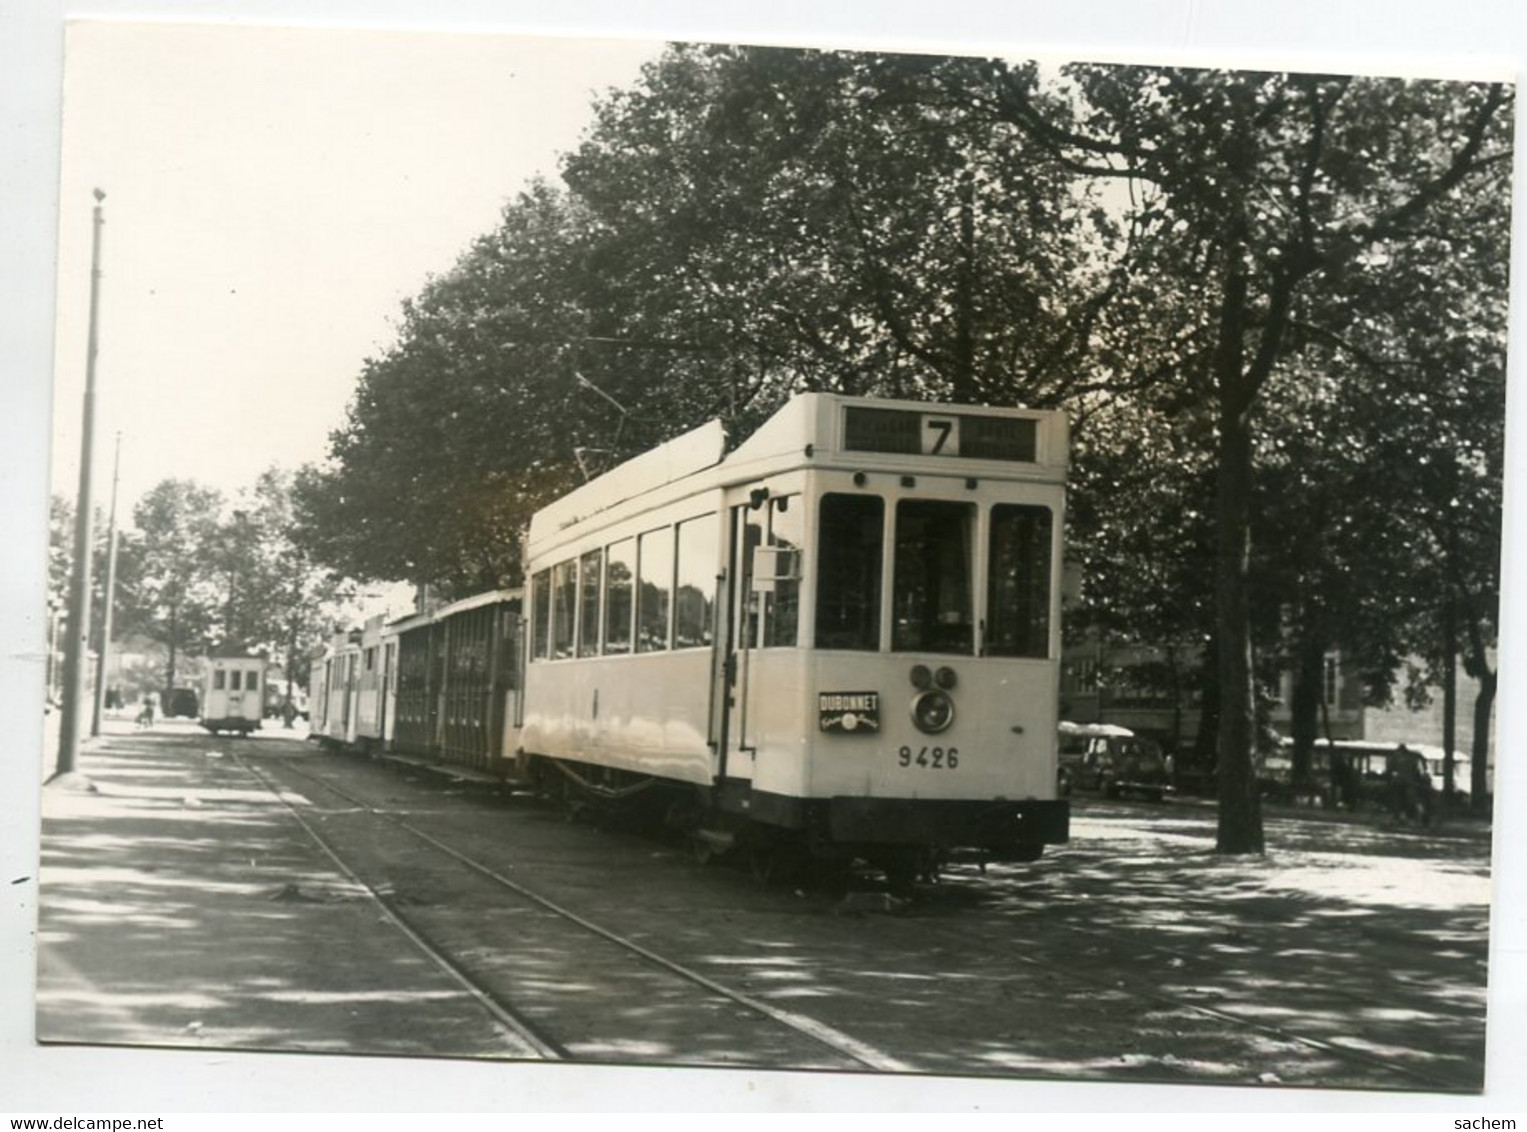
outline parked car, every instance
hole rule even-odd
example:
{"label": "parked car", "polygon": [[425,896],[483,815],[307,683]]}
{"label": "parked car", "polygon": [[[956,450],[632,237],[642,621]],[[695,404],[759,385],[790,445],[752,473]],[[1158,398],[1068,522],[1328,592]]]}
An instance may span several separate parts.
{"label": "parked car", "polygon": [[1136,735],[1127,728],[1106,724],[1081,724],[1061,722],[1058,787],[1062,794],[1069,794],[1073,789],[1099,792],[1109,798],[1132,794],[1158,801],[1173,791],[1170,765],[1160,746],[1153,740]]}
{"label": "parked car", "polygon": [[167,718],[181,717],[186,718],[196,718],[199,713],[199,698],[195,689],[183,687],[171,689],[164,707],[164,713]]}
{"label": "parked car", "polygon": [[[1394,792],[1392,784],[1397,775],[1412,779],[1427,778],[1430,790],[1440,797],[1446,785],[1444,750],[1434,745],[1342,739],[1317,739],[1311,751],[1308,781],[1301,790],[1294,785],[1292,771],[1293,740],[1282,738],[1277,749],[1262,759],[1257,773],[1262,796],[1274,801],[1314,801],[1329,806],[1350,808],[1387,806]],[[1456,796],[1467,800],[1472,784],[1469,754],[1455,751],[1453,783]]]}

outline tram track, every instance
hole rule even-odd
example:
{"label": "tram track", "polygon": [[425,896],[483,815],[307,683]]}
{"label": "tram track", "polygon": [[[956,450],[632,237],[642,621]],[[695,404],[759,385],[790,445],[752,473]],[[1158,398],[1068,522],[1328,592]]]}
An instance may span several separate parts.
{"label": "tram track", "polygon": [[[566,1060],[569,1052],[471,975],[467,969],[453,959],[403,914],[397,904],[353,869],[328,838],[317,830],[261,771],[235,751],[233,760],[274,796],[310,839],[348,881],[367,892],[387,923],[401,934],[437,968],[443,972],[487,1013],[519,1054],[527,1059]],[[369,813],[366,807],[358,804],[352,812]]]}
{"label": "tram track", "polygon": [[[1472,1086],[1447,1072],[1448,1063],[1468,1061],[1468,1050],[1455,1053],[1408,1033],[1391,1042],[1382,1022],[1353,1024],[1361,1008],[1386,1003],[1376,985],[1370,998],[1338,984],[1320,989],[1322,1010],[1309,1024],[1327,1032],[1312,1035],[1309,1027],[1248,1015],[1265,1008],[1279,1009],[1276,989],[1261,997],[1253,984],[1238,982],[1237,960],[1171,947],[1152,938],[1152,932],[1093,928],[1068,921],[1073,907],[1045,916],[1035,951],[1015,946],[1022,931],[993,931],[993,920],[966,906],[969,923],[939,923],[936,904],[903,916],[875,917],[878,946],[864,954],[871,962],[905,956],[913,963],[941,938],[949,946],[937,948],[952,987],[989,976],[994,966],[1005,973],[992,986],[1003,997],[1047,1001],[1039,984],[1074,987],[1062,996],[1085,1031],[1091,1016],[1081,1002],[1122,1004],[1126,997],[1142,1005],[1124,1009],[1147,1028],[1172,1027],[1162,1053],[1144,1055],[1147,1063],[1158,1057],[1169,1080],[1196,1056],[1209,1069],[1188,1071],[1196,1078],[1200,1072],[1223,1074],[1227,1065],[1240,1064],[1249,1081],[1458,1092]],[[569,907],[505,873],[524,866],[494,864],[491,855],[472,845],[471,825],[452,824],[441,828],[458,810],[425,797],[402,797],[333,780],[304,760],[280,758],[266,766],[280,785],[255,766],[241,761],[267,791],[301,793],[316,808],[303,822],[311,837],[322,844],[326,822],[383,823],[433,859],[592,941],[558,948],[577,953],[570,961],[598,994],[620,994],[613,984],[629,976],[579,949],[596,945],[619,950],[629,961],[678,982],[737,1016],[746,1013],[752,1030],[730,1030],[734,1055],[727,1063],[887,1072],[944,1072],[962,1063],[924,1040],[913,1049],[886,1027],[886,1019],[858,1016],[849,1008],[850,1030],[869,1020],[885,1049],[854,1038],[849,1032],[759,999]],[[430,869],[402,852],[394,863],[396,890],[357,878],[373,899],[452,963],[460,952],[431,930],[430,910],[409,894],[430,883]],[[502,1005],[513,1019],[528,1023],[545,1048],[525,1056],[633,1060],[589,1054],[587,1045],[561,1038],[558,1015],[520,1008],[512,984],[506,993],[501,972],[497,984],[467,959],[456,966],[490,1000]],[[1057,1047],[1033,1049],[1021,1036],[1014,1047],[1014,1065],[1045,1074],[1044,1062],[1051,1055],[1057,1065],[1076,1064]],[[785,936],[817,962],[834,954],[843,934],[806,931]],[[827,1002],[867,1001],[848,972],[818,990],[835,996]],[[1463,1030],[1451,1024],[1460,1008],[1437,999],[1440,1044],[1456,1043]],[[1235,1036],[1214,1069],[1203,1037],[1213,1033]],[[494,927],[492,949],[522,946],[517,920],[504,930]],[[979,1029],[970,1032],[969,1048],[975,1057],[992,1048]],[[621,1033],[632,1042],[648,1031],[640,1018],[625,1023]],[[440,907],[474,904],[456,890],[435,901]],[[764,1037],[769,1030],[791,1034],[793,1052],[778,1049],[777,1040]],[[807,1042],[832,1063],[802,1059],[802,1043]],[[656,1058],[661,1064],[714,1063],[687,1059],[681,1053]],[[890,978],[914,977],[915,966],[887,966]],[[347,864],[342,844],[325,849],[337,865]],[[565,868],[544,856],[530,858],[534,868]],[[1003,1037],[1004,1025],[995,1015],[984,1033]],[[1417,1066],[1410,1058],[1446,1057],[1448,1062]],[[1407,993],[1413,1001],[1422,996],[1424,982],[1416,981]],[[1021,921],[997,910],[999,921],[1016,927]],[[1151,1039],[1114,1048],[1151,1049]],[[1005,878],[988,875],[981,883],[1002,885]],[[759,1051],[775,1040],[777,1057]],[[673,1006],[703,1016],[700,1006]],[[683,996],[663,991],[676,1004]],[[589,891],[608,891],[603,881]]]}
{"label": "tram track", "polygon": [[[325,778],[281,760],[282,771],[345,801],[345,816],[362,816],[384,822],[485,882],[594,939],[691,988],[831,1054],[837,1061],[812,1067],[907,1073],[915,1068],[882,1050],[798,1012],[786,1010],[725,984],[598,923],[519,882],[384,807],[378,806]],[[384,912],[387,920],[467,991],[501,1028],[530,1051],[526,1056],[544,1059],[576,1058],[570,1042],[553,1036],[556,1025],[529,1019],[528,1014],[437,939],[419,922],[424,917],[364,878],[335,843],[286,800],[279,785],[244,756],[234,754],[235,761],[280,800],[307,835],[345,875],[359,885]],[[340,810],[327,810],[324,817],[341,816]]]}

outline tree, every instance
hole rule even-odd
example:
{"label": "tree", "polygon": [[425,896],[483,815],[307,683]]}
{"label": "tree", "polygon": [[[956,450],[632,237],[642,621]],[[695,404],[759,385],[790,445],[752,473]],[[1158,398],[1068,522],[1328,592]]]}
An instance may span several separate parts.
{"label": "tree", "polygon": [[1178,378],[1193,383],[1209,407],[1216,434],[1216,629],[1220,695],[1218,848],[1224,852],[1259,852],[1264,844],[1253,762],[1256,717],[1250,591],[1253,476],[1257,435],[1272,377],[1297,348],[1290,329],[1321,281],[1416,235],[1442,202],[1504,161],[1509,153],[1510,92],[1504,87],[1302,75],[1253,75],[1171,69],[1086,66],[1070,68],[1071,101],[1039,103],[1028,83],[994,63],[1003,112],[1076,170],[1125,179],[1140,193],[1136,216],[1150,238],[1139,243],[1134,264],[1174,289],[1159,313],[1178,317],[1183,362]]}
{"label": "tree", "polygon": [[[304,482],[304,530],[314,554],[353,573],[474,586],[517,579],[516,534],[534,507],[588,471],[719,414],[739,436],[798,388],[1070,408],[1093,421],[1094,435],[1078,429],[1080,482],[1158,507],[1132,522],[1120,507],[1079,508],[1077,543],[1136,571],[1109,614],[1136,617],[1139,629],[1213,609],[1207,652],[1216,661],[1221,851],[1256,852],[1264,845],[1254,769],[1258,674],[1284,647],[1277,606],[1252,603],[1253,578],[1292,578],[1305,643],[1355,628],[1326,626],[1309,595],[1344,562],[1352,532],[1313,542],[1307,563],[1256,552],[1257,475],[1282,476],[1273,422],[1284,412],[1316,419],[1325,393],[1304,390],[1323,340],[1385,321],[1384,265],[1423,247],[1439,217],[1478,226],[1462,203],[1496,191],[1507,160],[1511,93],[1503,86],[1085,65],[1054,73],[997,60],[678,46],[646,70],[640,85],[604,98],[588,138],[564,163],[565,193],[540,185],[506,208],[501,226],[407,308],[400,344],[368,365],[349,422],[333,439],[333,465]],[[1375,386],[1347,357],[1327,375],[1329,400],[1347,420]],[[1144,448],[1147,473],[1132,474],[1124,457],[1151,425],[1166,443]],[[1323,466],[1357,484],[1355,466],[1334,458]],[[1458,548],[1473,563],[1483,543],[1473,535]],[[1160,521],[1171,500],[1183,504],[1181,521]]]}
{"label": "tree", "polygon": [[55,493],[50,499],[49,552],[47,589],[50,602],[60,609],[67,606],[73,555],[74,521],[74,509],[69,500]]}
{"label": "tree", "polygon": [[648,70],[640,87],[604,99],[589,138],[565,163],[566,194],[538,185],[505,208],[502,225],[406,308],[399,343],[367,366],[346,426],[333,437],[331,466],[304,477],[302,539],[316,556],[350,574],[437,582],[459,589],[518,581],[517,538],[533,509],[590,473],[716,416],[740,437],[800,388],[1044,405],[1081,386],[1101,277],[1097,246],[1113,236],[1109,219],[1063,171],[1026,145],[1020,131],[973,120],[957,95],[982,69],[970,60],[747,48],[675,47]]}
{"label": "tree", "polygon": [[295,480],[294,538],[309,557],[355,579],[410,581],[465,593],[518,582],[519,536],[533,509],[576,484],[579,416],[568,344],[584,335],[581,309],[564,296],[571,282],[559,272],[572,254],[573,225],[568,204],[547,186],[536,186],[505,209],[501,230],[476,242],[454,267],[406,305],[398,343],[366,363],[344,427],[332,436],[330,466],[304,469]]}
{"label": "tree", "polygon": [[[1508,170],[1499,164],[1439,203],[1417,238],[1384,249],[1381,259],[1347,275],[1342,286],[1366,294],[1381,315],[1315,328],[1319,345],[1332,360],[1356,370],[1369,396],[1352,435],[1370,452],[1367,498],[1384,500],[1367,544],[1404,547],[1407,570],[1391,578],[1381,599],[1394,617],[1406,615],[1405,651],[1422,656],[1431,682],[1451,689],[1454,660],[1462,654],[1465,671],[1480,683],[1475,708],[1471,795],[1475,806],[1485,805],[1490,718],[1497,684],[1491,653],[1497,636],[1504,448],[1509,190]],[[1452,750],[1451,726],[1445,740]]]}
{"label": "tree", "polygon": [[124,587],[118,620],[124,632],[136,630],[166,645],[168,652],[165,693],[175,686],[180,657],[188,650],[201,650],[218,622],[223,593],[210,560],[218,541],[218,517],[224,502],[221,493],[188,480],[166,479],[143,496],[132,512],[135,530],[123,538],[135,563],[133,584]]}
{"label": "tree", "polygon": [[291,681],[307,683],[306,657],[326,641],[330,627],[353,595],[353,588],[329,571],[318,567],[294,539],[296,523],[295,473],[272,467],[262,473],[244,499],[243,521],[237,525],[242,537],[232,543],[243,551],[239,567],[243,580],[239,609],[239,639],[249,646],[282,656],[290,693]]}
{"label": "tree", "polygon": [[[1100,291],[1106,291],[1102,252],[1116,235],[1111,219],[1073,176],[1011,127],[974,112],[968,95],[983,76],[981,61],[960,58],[711,46],[674,48],[646,72],[642,86],[606,99],[588,140],[564,164],[566,183],[588,210],[596,237],[592,265],[605,288],[627,299],[598,307],[616,341],[685,341],[696,352],[645,355],[660,390],[692,419],[702,413],[750,425],[798,388],[936,398],[964,402],[1053,404],[1087,383],[1088,337]],[[1038,82],[1031,68],[1013,81]]]}

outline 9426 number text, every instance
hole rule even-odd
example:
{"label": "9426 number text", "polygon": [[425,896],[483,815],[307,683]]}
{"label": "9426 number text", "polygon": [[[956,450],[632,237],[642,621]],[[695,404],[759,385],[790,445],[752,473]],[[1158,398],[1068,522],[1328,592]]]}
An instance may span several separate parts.
{"label": "9426 number text", "polygon": [[959,765],[959,750],[954,747],[922,747],[915,750],[909,746],[901,746],[898,753],[898,766],[909,767],[914,765],[931,769],[957,769]]}

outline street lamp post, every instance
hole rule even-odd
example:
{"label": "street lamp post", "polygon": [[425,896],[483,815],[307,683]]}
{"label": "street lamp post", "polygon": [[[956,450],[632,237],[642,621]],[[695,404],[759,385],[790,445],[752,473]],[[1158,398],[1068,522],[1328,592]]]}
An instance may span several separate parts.
{"label": "street lamp post", "polygon": [[90,593],[92,566],[92,509],[91,488],[94,427],[99,295],[101,275],[100,256],[104,193],[96,188],[93,221],[91,278],[85,389],[83,399],[80,475],[76,506],[76,537],[70,593],[69,628],[65,651],[59,746],[55,778],[74,772],[78,756],[86,661],[90,631]]}
{"label": "street lamp post", "polygon": [[99,736],[101,732],[103,709],[106,697],[112,629],[118,534],[115,523],[120,464],[121,436],[119,432],[116,441],[111,502],[108,519],[108,547],[103,599],[101,645],[98,657],[95,694],[93,704],[91,736]]}

